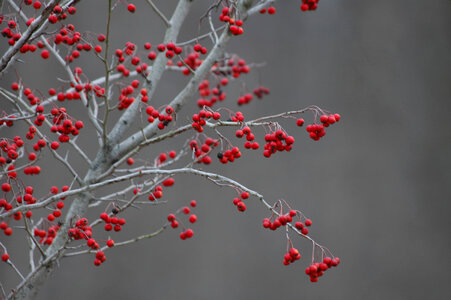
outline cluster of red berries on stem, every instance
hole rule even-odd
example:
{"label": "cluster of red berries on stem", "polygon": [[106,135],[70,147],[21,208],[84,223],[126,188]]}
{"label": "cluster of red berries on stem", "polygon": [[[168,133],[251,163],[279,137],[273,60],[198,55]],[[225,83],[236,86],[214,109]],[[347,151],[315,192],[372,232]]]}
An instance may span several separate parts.
{"label": "cluster of red berries on stem", "polygon": [[[172,213],[168,215],[167,220],[169,221],[172,228],[178,228],[182,220],[178,219],[177,220],[177,215],[182,212],[185,216],[191,213],[191,211],[190,207],[186,206],[176,211],[176,213],[172,214]],[[179,234],[180,239],[185,240],[190,238],[193,236],[194,232],[191,228],[186,229],[184,228],[180,235]],[[194,224],[197,220],[197,216],[195,214],[191,214],[188,219],[190,223]],[[189,205],[193,208],[197,206],[197,202],[195,200],[191,200]]]}
{"label": "cluster of red berries on stem", "polygon": [[[68,142],[70,139],[70,135],[76,136],[79,134],[79,130],[85,126],[81,120],[73,122],[67,113],[65,108],[61,107],[62,108],[53,108],[50,113],[54,116],[52,122],[54,124],[51,128],[51,131],[55,133],[60,133],[58,138],[59,142],[64,143]],[[54,151],[59,147],[59,143],[55,141],[51,143],[51,147]]]}
{"label": "cluster of red berries on stem", "polygon": [[193,122],[192,126],[196,131],[200,133],[203,132],[203,128],[206,124],[206,120],[209,119],[217,120],[221,118],[221,114],[217,112],[214,112],[205,110],[201,110],[198,114],[194,114],[192,117]]}
{"label": "cluster of red berries on stem", "polygon": [[[217,84],[215,88],[210,89],[210,85],[209,87],[210,82],[208,80],[204,80],[199,84],[198,89],[199,93],[201,97],[197,100],[197,104],[199,108],[201,108],[205,106],[210,107],[211,107],[216,103],[219,101],[223,101],[226,97],[226,93],[224,93],[221,89],[221,85],[226,85],[228,82],[227,78],[224,78],[221,82],[221,84]],[[210,100],[206,98],[210,96]]]}
{"label": "cluster of red berries on stem", "polygon": [[316,141],[320,140],[326,133],[324,129],[335,123],[339,121],[340,119],[341,118],[339,114],[335,114],[327,115],[325,114],[320,117],[320,120],[322,124],[312,124],[307,126],[306,129],[309,134],[310,138]]}
{"label": "cluster of red berries on stem", "polygon": [[116,209],[113,209],[113,216],[110,217],[106,212],[104,212],[100,214],[100,218],[105,222],[105,226],[104,227],[105,231],[109,231],[113,230],[117,232],[122,230],[122,226],[126,224],[126,220],[123,218],[118,218],[114,212],[118,213]]}
{"label": "cluster of red berries on stem", "polygon": [[302,3],[304,4],[301,4],[300,9],[303,11],[309,11],[315,10],[317,9],[319,0],[302,0]]}
{"label": "cluster of red berries on stem", "polygon": [[305,273],[310,277],[310,281],[313,282],[317,282],[319,277],[321,277],[324,273],[324,272],[332,267],[336,267],[340,263],[340,259],[337,257],[332,258],[330,257],[326,257],[321,261],[323,262],[318,262],[312,263],[307,269],[306,267]]}
{"label": "cluster of red berries on stem", "polygon": [[249,197],[249,193],[245,191],[244,191],[240,194],[240,198],[237,197],[233,199],[233,204],[237,207],[238,211],[244,212],[246,210],[246,206],[244,202],[242,200],[248,199]]}
{"label": "cluster of red berries on stem", "polygon": [[242,27],[244,21],[240,20],[235,20],[231,15],[232,10],[228,7],[224,7],[222,10],[220,17],[219,15],[219,20],[221,21],[229,24],[229,29],[231,33],[235,35],[239,35],[243,34],[244,31]]}
{"label": "cluster of red berries on stem", "polygon": [[235,136],[238,138],[243,138],[241,137],[246,136],[246,140],[247,140],[244,145],[245,148],[247,149],[251,149],[256,150],[260,147],[259,143],[254,141],[255,140],[255,136],[251,131],[250,127],[246,126],[242,129],[239,129],[235,132]]}
{"label": "cluster of red berries on stem", "polygon": [[165,45],[166,44],[160,44],[157,46],[157,50],[160,52],[165,52],[165,56],[169,59],[173,58],[175,56],[173,55],[178,55],[182,53],[183,49],[181,47],[177,46],[175,46],[175,44],[171,42],[170,42]]}
{"label": "cluster of red berries on stem", "polygon": [[270,92],[269,88],[262,86],[257,87],[259,88],[254,89],[254,91],[253,92],[256,97],[260,99],[264,96],[262,95],[268,95]]}
{"label": "cluster of red berries on stem", "polygon": [[43,243],[45,245],[51,245],[57,233],[60,228],[60,224],[56,224],[49,226],[46,230],[44,229],[40,229],[36,227],[35,226],[34,231],[33,233],[35,237],[39,237],[39,243]]}
{"label": "cluster of red berries on stem", "polygon": [[174,109],[170,106],[166,106],[165,110],[164,111],[166,114],[160,112],[152,106],[150,106],[150,105],[146,107],[146,112],[148,115],[147,122],[152,123],[157,119],[159,120],[158,129],[163,130],[169,123],[173,121],[175,116],[174,111]]}
{"label": "cluster of red berries on stem", "polygon": [[195,139],[191,140],[190,143],[190,147],[196,158],[196,162],[201,163],[203,163],[207,165],[211,163],[212,161],[211,156],[210,158],[209,154],[212,150],[213,149],[219,145],[219,141],[218,140],[207,137],[201,145],[199,147],[199,142]]}
{"label": "cluster of red berries on stem", "polygon": [[0,225],[0,229],[3,230],[4,234],[7,236],[8,236],[12,235],[13,231],[11,227],[10,228],[6,222],[1,222]]}
{"label": "cluster of red berries on stem", "polygon": [[[63,9],[60,5],[56,5],[53,10],[52,14],[48,17],[49,22],[52,24],[54,24],[58,22],[67,18],[67,14],[68,13],[73,16],[76,12],[76,8],[73,6],[71,6],[67,8],[67,13],[63,10]],[[30,0],[27,1],[30,2]],[[27,2],[26,0],[25,3]]]}
{"label": "cluster of red berries on stem", "polygon": [[288,265],[295,262],[295,261],[300,259],[301,257],[301,253],[300,255],[299,250],[293,247],[289,249],[289,250],[284,256],[283,264],[287,266]]}
{"label": "cluster of red berries on stem", "polygon": [[271,15],[275,14],[276,10],[275,7],[271,6],[267,8],[263,8],[259,11],[261,14],[265,14],[266,12],[270,15]]}
{"label": "cluster of red berries on stem", "polygon": [[265,140],[266,144],[265,143],[263,155],[268,158],[272,155],[279,151],[290,151],[295,140],[294,137],[287,135],[283,130],[279,129],[274,132],[266,134],[265,136]]}

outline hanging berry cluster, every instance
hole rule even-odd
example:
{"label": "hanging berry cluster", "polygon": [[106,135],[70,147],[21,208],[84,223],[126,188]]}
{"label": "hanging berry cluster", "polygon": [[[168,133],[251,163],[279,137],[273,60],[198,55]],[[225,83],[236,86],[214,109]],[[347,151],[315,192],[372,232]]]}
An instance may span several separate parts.
{"label": "hanging berry cluster", "polygon": [[38,242],[41,244],[47,245],[51,245],[57,233],[60,228],[60,224],[50,225],[47,229],[40,229],[36,227],[34,228],[33,233],[35,237],[39,237],[40,238]]}
{"label": "hanging berry cluster", "polygon": [[1,222],[0,225],[0,229],[4,231],[2,232],[7,236],[11,236],[13,232],[12,228],[8,226],[9,225],[5,222]]}
{"label": "hanging berry cluster", "polygon": [[284,151],[290,151],[295,140],[293,136],[288,136],[285,132],[279,129],[274,132],[266,134],[265,137],[266,145],[265,143],[263,155],[268,158],[272,155],[279,151],[281,152]]}
{"label": "hanging berry cluster", "polygon": [[319,139],[326,135],[325,128],[326,128],[335,123],[339,121],[341,117],[339,114],[332,114],[330,115],[323,115],[319,118],[322,124],[312,124],[307,126],[305,131],[309,132],[309,134],[310,138],[316,141],[321,140]]}
{"label": "hanging berry cluster", "polygon": [[301,253],[300,255],[299,250],[293,247],[288,250],[288,251],[284,256],[283,264],[287,266],[292,263],[293,263],[301,258]]}
{"label": "hanging berry cluster", "polygon": [[246,210],[246,206],[244,202],[242,200],[248,199],[249,197],[249,193],[245,191],[240,194],[240,198],[237,197],[233,199],[233,204],[237,207],[238,211],[243,212]]}
{"label": "hanging berry cluster", "polygon": [[[301,218],[301,214],[297,212],[299,211],[294,210],[290,210],[289,213],[285,214],[279,213],[281,214],[277,215],[273,213],[270,218],[265,218],[263,221],[263,227],[272,230],[276,230],[282,226],[287,226],[287,224],[292,222],[293,221],[293,217],[298,216],[300,220],[295,224],[301,223],[302,225]],[[307,228],[305,228],[306,230],[302,232],[305,236],[308,232]],[[311,225],[311,220],[307,219],[308,220],[307,224]],[[303,224],[302,227],[304,227]]]}
{"label": "hanging berry cluster", "polygon": [[160,52],[165,52],[165,56],[169,59],[173,58],[175,56],[173,55],[178,55],[182,53],[183,49],[181,47],[177,46],[175,46],[175,44],[171,42],[170,42],[166,44],[167,45],[161,44],[157,46],[157,50]]}
{"label": "hanging berry cluster", "polygon": [[111,217],[105,212],[104,212],[100,214],[100,218],[105,222],[105,226],[104,227],[105,231],[109,231],[113,230],[117,232],[122,230],[122,226],[125,225],[126,221],[124,218],[119,218],[116,216],[117,212],[117,210],[113,208],[113,213]]}
{"label": "hanging berry cluster", "polygon": [[269,88],[262,86],[257,87],[259,88],[254,89],[254,91],[253,92],[256,97],[260,99],[264,96],[262,95],[268,95],[270,92]]}
{"label": "hanging berry cluster", "polygon": [[164,111],[166,114],[160,112],[152,106],[147,106],[146,109],[146,113],[150,116],[148,116],[147,120],[149,123],[153,123],[157,118],[159,120],[158,129],[163,130],[168,124],[174,120],[174,111],[172,107],[171,106],[167,106]]}
{"label": "hanging berry cluster", "polygon": [[267,8],[263,8],[259,11],[261,14],[265,14],[266,12],[270,15],[271,15],[275,14],[276,10],[275,7],[271,6]]}
{"label": "hanging berry cluster", "polygon": [[[183,212],[184,215],[188,215],[191,211],[190,207],[186,206],[185,206],[173,214],[172,213],[168,215],[167,219],[170,223],[171,227],[175,229],[179,227],[181,223],[183,227],[183,231],[179,234],[180,239],[185,240],[190,238],[193,236],[194,232],[191,228],[186,229],[182,222],[180,218],[177,218],[177,214],[178,215]],[[190,223],[194,224],[197,220],[197,215],[193,214],[191,214],[188,219]],[[195,200],[191,200],[189,205],[193,208],[197,206],[197,204]]]}
{"label": "hanging berry cluster", "polygon": [[219,15],[219,20],[221,21],[229,24],[229,28],[230,32],[234,35],[239,35],[243,34],[244,30],[241,26],[243,25],[243,21],[241,20],[235,20],[235,19],[232,15],[232,10],[228,7],[224,7],[220,16]]}
{"label": "hanging berry cluster", "polygon": [[[5,138],[1,139],[0,142],[0,149],[2,150],[2,154],[5,153],[10,161],[16,160],[19,156],[18,152],[17,152],[19,148],[21,148],[24,144],[23,140],[18,136],[16,136],[12,141]],[[1,156],[1,165],[7,162],[7,160]]]}
{"label": "hanging berry cluster", "polygon": [[323,262],[315,262],[311,264],[307,269],[306,267],[305,273],[310,277],[310,281],[313,282],[317,282],[319,277],[323,276],[325,271],[331,268],[332,267],[336,267],[340,263],[340,259],[337,257],[332,258],[327,256],[321,261]]}
{"label": "hanging berry cluster", "polygon": [[217,120],[221,118],[221,117],[220,113],[203,110],[201,110],[198,114],[194,114],[192,118],[193,121],[192,126],[196,131],[200,133],[203,132],[203,128],[206,124],[206,119],[208,119],[212,118],[213,120]]}
{"label": "hanging berry cluster", "polygon": [[[124,50],[120,49],[115,49],[115,55],[117,58],[119,63],[121,63],[116,66],[116,70],[121,73],[124,77],[128,77],[130,75],[130,71],[124,64],[128,58],[130,62],[137,73],[147,76],[148,72],[146,71],[148,67],[147,63],[142,62],[140,56],[131,56],[135,53],[136,47],[137,49],[136,45],[128,41],[125,46]],[[144,47],[150,49],[151,45],[150,43],[145,43]],[[154,54],[153,59],[155,59],[156,55],[153,51],[150,52]],[[151,57],[149,52],[148,58]]]}
{"label": "hanging berry cluster", "polygon": [[[74,123],[64,107],[59,108],[54,108],[50,111],[53,116],[52,124],[55,124],[51,127],[51,131],[55,133],[57,132],[60,133],[58,138],[59,142],[64,143],[68,142],[70,139],[70,134],[76,137],[79,133],[79,130],[84,127],[83,122],[79,120]],[[59,147],[59,143],[55,141],[51,143],[51,147],[54,151]]]}
{"label": "hanging berry cluster", "polygon": [[242,129],[240,129],[235,132],[235,136],[238,138],[242,138],[245,134],[246,136],[246,140],[247,140],[244,145],[245,148],[247,149],[251,149],[256,150],[260,147],[259,143],[254,141],[255,140],[255,136],[251,131],[250,127],[246,126]]}
{"label": "hanging berry cluster", "polygon": [[207,165],[211,163],[212,161],[211,156],[210,158],[209,154],[212,150],[213,149],[219,145],[219,141],[209,137],[204,140],[204,142],[199,146],[200,141],[196,140],[191,140],[190,143],[190,147],[196,158],[196,162],[201,163],[203,163]]}
{"label": "hanging berry cluster", "polygon": [[303,11],[312,11],[317,9],[319,0],[302,0],[302,3],[304,4],[301,4],[300,9]]}
{"label": "hanging berry cluster", "polygon": [[[209,80],[203,80],[199,85],[198,89],[199,93],[202,98],[198,99],[197,102],[198,107],[201,108],[205,106],[210,107],[212,107],[217,101],[221,101],[225,100],[226,96],[226,92],[225,94],[221,89],[221,85],[217,84],[215,88],[211,89],[210,88],[209,84],[210,84]],[[228,81],[223,84],[223,82],[221,82],[222,85],[226,85]],[[210,96],[210,100],[206,98]]]}
{"label": "hanging berry cluster", "polygon": [[156,201],[154,200],[158,199],[162,198],[163,194],[163,190],[162,186],[159,185],[154,188],[154,192],[151,192],[148,197],[149,201]]}
{"label": "hanging berry cluster", "polygon": [[[52,24],[54,24],[58,22],[67,18],[67,14],[66,13],[61,6],[57,5],[56,5],[53,10],[53,12],[48,18],[49,22]],[[71,6],[67,8],[67,13],[71,14],[69,15],[74,15],[76,12],[76,8],[73,6]],[[24,3],[31,2],[31,0],[30,0],[28,0]]]}
{"label": "hanging berry cluster", "polygon": [[219,152],[217,155],[218,158],[221,163],[226,164],[229,162],[234,162],[236,158],[237,159],[241,157],[241,153],[238,147],[232,147],[232,148],[227,150],[223,152]]}

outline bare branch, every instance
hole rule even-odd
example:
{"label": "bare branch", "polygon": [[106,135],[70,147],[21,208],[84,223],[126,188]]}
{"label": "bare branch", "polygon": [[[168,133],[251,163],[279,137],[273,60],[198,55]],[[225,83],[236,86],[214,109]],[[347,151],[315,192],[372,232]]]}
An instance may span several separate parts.
{"label": "bare branch", "polygon": [[[192,0],[180,0],[171,18],[169,26],[166,31],[164,41],[166,43],[171,42],[175,43],[181,27],[189,11],[192,4]],[[140,101],[137,98],[126,111],[122,115],[110,133],[108,137],[109,142],[113,145],[119,143],[125,132],[131,125],[139,110]],[[164,54],[165,53],[160,53],[154,62],[153,67],[143,87],[149,90],[148,96],[151,99],[155,89],[165,69],[166,64],[168,60]]]}
{"label": "bare branch", "polygon": [[[52,12],[54,8],[59,2],[59,0],[51,0],[48,4],[43,10],[41,14],[28,28],[18,41],[11,47],[5,53],[0,60],[0,76],[14,60],[15,55],[19,52],[20,48],[25,44],[26,44],[31,37],[33,33],[37,32],[39,30],[43,30],[48,21],[47,20],[49,16]],[[12,5],[13,4],[17,7],[13,1],[9,0],[8,2]]]}
{"label": "bare branch", "polygon": [[165,16],[152,1],[153,0],[146,0],[147,2],[152,8],[155,12],[162,20],[165,23],[166,27],[172,26],[171,25],[171,24]]}

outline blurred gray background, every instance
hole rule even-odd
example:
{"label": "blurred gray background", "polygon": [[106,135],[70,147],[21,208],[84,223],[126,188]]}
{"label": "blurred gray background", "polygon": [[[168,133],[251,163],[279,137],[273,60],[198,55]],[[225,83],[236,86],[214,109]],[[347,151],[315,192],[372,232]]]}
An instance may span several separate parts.
{"label": "blurred gray background", "polygon": [[[43,288],[38,299],[387,299],[451,299],[450,272],[451,128],[448,123],[451,108],[451,1],[443,0],[362,1],[358,0],[320,1],[317,12],[304,13],[299,10],[300,1],[289,0],[276,3],[277,14],[252,17],[244,26],[245,34],[232,40],[227,49],[250,62],[267,62],[266,66],[242,78],[250,91],[262,83],[271,89],[271,95],[239,108],[249,119],[315,104],[342,116],[342,120],[328,130],[325,138],[318,142],[311,141],[304,130],[287,120],[280,122],[297,140],[291,153],[279,153],[265,160],[260,153],[243,150],[243,157],[233,164],[221,165],[217,162],[203,169],[226,175],[263,194],[269,202],[283,198],[312,219],[311,235],[321,244],[326,245],[342,262],[339,267],[329,271],[314,285],[303,272],[310,262],[311,244],[293,236],[294,243],[304,258],[288,267],[282,265],[286,243],[283,231],[271,232],[262,228],[261,221],[268,213],[255,199],[247,200],[248,211],[238,213],[232,203],[235,192],[227,188],[220,188],[199,178],[178,176],[174,187],[164,192],[169,204],[125,212],[127,223],[121,233],[112,235],[116,241],[155,230],[163,223],[167,214],[195,198],[200,206],[194,210],[200,219],[193,227],[195,234],[191,240],[181,241],[176,230],[168,230],[155,238],[106,252],[107,262],[98,268],[93,266],[93,255],[64,259],[52,278]],[[148,41],[156,45],[162,41],[162,24],[142,0],[135,0],[138,10],[132,17],[122,3],[113,14],[113,47],[121,47],[128,40],[141,46]],[[55,75],[66,78],[57,65],[51,71],[43,62],[30,57],[26,64],[15,66],[27,84],[44,92],[55,83]],[[102,31],[105,26],[105,1],[82,1],[77,7],[79,13],[71,20],[79,30]],[[172,98],[187,80],[184,76],[167,72],[151,104],[162,105]],[[195,3],[178,41],[190,40],[197,31],[199,18],[212,0],[200,0]],[[70,177],[47,168],[43,171],[42,186],[68,184]],[[178,149],[190,135],[142,152],[141,158],[151,159],[163,149]],[[101,64],[84,56],[79,62],[91,79],[102,74]],[[227,90],[229,108],[237,110],[236,100],[242,87],[241,82],[233,82]],[[19,256],[25,245],[15,239],[7,239],[2,235],[1,240]],[[0,281],[6,284],[18,281],[3,265],[0,269]],[[169,15],[177,1],[155,1]],[[179,113],[179,124],[185,124],[195,104]],[[12,69],[0,85],[7,86],[17,78]],[[238,146],[243,143],[233,138],[233,131],[223,130]],[[91,143],[86,149],[93,158],[96,150]],[[83,110],[73,104],[76,116],[81,118]],[[256,130],[258,140],[263,143],[263,130]],[[84,164],[76,164],[79,171],[85,170]],[[90,141],[87,133],[80,141]],[[23,133],[18,125],[14,134]],[[89,218],[94,218],[100,210],[96,210]],[[11,134],[3,129],[1,135]]]}

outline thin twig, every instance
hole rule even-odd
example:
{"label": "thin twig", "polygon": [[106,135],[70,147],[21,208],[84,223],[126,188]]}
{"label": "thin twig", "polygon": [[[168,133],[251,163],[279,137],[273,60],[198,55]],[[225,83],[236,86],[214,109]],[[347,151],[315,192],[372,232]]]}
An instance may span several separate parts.
{"label": "thin twig", "polygon": [[152,8],[155,12],[162,20],[165,24],[167,28],[168,27],[172,25],[171,24],[167,18],[165,16],[152,1],[153,0],[146,0],[147,2]]}

